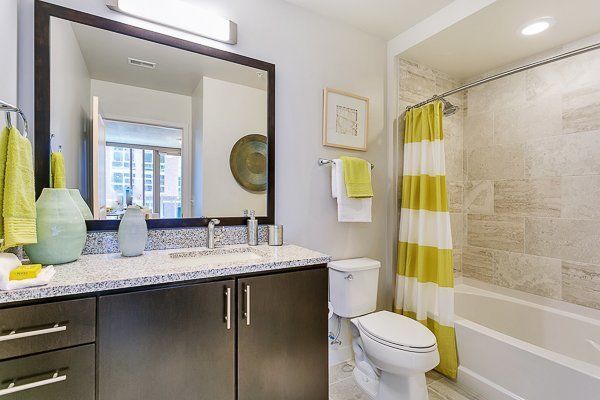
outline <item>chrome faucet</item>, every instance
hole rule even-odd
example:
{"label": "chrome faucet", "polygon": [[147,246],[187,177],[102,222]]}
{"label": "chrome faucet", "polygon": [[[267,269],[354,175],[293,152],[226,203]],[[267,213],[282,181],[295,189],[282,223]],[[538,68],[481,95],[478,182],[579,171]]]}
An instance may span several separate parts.
{"label": "chrome faucet", "polygon": [[220,224],[220,220],[218,219],[212,219],[209,221],[208,228],[208,235],[207,246],[210,250],[215,248],[215,239],[219,239],[217,237],[221,235],[215,235],[215,225]]}

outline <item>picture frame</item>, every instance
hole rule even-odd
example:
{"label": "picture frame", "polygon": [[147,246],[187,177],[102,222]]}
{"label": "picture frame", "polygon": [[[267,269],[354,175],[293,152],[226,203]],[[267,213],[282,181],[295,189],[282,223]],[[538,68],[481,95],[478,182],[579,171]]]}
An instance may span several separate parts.
{"label": "picture frame", "polygon": [[325,88],[323,92],[323,145],[325,146],[362,151],[367,151],[368,137],[369,103],[369,98],[337,89]]}

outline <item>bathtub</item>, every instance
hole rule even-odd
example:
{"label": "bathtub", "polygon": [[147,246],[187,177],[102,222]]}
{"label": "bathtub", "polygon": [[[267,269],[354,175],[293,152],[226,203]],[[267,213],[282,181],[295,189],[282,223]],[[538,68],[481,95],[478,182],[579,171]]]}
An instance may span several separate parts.
{"label": "bathtub", "polygon": [[459,359],[458,384],[481,395],[488,400],[524,399],[529,400],[583,400],[600,399],[600,312],[591,309],[489,285],[480,284],[466,278],[455,290],[455,325]]}

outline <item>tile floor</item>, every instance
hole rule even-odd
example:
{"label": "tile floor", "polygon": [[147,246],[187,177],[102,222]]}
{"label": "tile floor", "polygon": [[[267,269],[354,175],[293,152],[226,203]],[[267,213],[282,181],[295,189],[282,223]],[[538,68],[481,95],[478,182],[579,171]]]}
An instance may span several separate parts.
{"label": "tile floor", "polygon": [[[330,372],[330,391],[329,400],[368,400],[367,396],[363,393],[355,383],[352,373],[353,365],[349,363],[341,364],[331,367]],[[468,393],[453,382],[433,370],[426,374],[430,400],[485,400],[483,397]]]}

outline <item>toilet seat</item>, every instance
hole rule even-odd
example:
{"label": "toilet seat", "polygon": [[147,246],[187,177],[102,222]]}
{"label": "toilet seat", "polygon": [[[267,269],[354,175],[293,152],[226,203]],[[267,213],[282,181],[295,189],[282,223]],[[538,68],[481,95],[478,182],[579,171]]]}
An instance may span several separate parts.
{"label": "toilet seat", "polygon": [[415,353],[429,353],[437,350],[437,345],[435,336],[431,331],[419,322],[402,315],[397,314],[387,311],[381,311],[357,318],[357,326],[363,333],[373,340],[381,344],[392,348]]}

